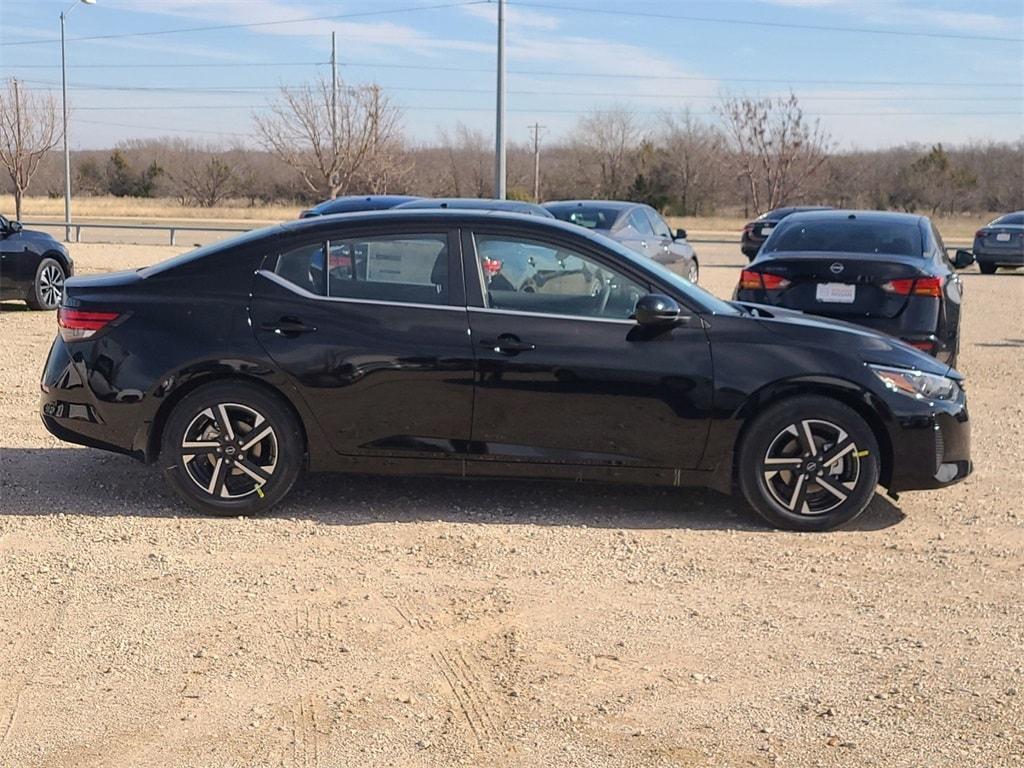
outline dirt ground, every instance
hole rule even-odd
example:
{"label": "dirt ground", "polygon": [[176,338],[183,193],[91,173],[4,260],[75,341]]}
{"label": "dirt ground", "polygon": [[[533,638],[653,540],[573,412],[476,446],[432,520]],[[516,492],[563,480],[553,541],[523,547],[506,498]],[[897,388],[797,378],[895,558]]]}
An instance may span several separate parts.
{"label": "dirt ground", "polygon": [[[7,767],[430,766],[1019,766],[1024,764],[1024,404],[1024,274],[981,275],[965,274],[967,302],[961,367],[968,379],[977,472],[963,484],[942,492],[904,494],[897,503],[880,496],[851,528],[828,534],[793,534],[765,529],[741,501],[709,492],[528,482],[307,477],[274,515],[258,519],[209,519],[191,514],[166,491],[156,472],[127,458],[62,444],[43,430],[36,412],[39,374],[56,327],[53,313],[30,313],[8,302],[0,313],[0,708],[0,765]],[[82,273],[135,266],[171,255],[173,248],[79,245],[72,250]],[[704,285],[728,296],[742,262],[735,247],[702,247]]]}

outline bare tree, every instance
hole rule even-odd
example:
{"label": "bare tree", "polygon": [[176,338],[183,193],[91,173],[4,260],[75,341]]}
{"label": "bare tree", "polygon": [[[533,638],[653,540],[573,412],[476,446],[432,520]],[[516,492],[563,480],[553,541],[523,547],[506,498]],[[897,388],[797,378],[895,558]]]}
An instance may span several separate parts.
{"label": "bare tree", "polygon": [[486,197],[493,194],[493,140],[482,131],[470,128],[460,121],[456,125],[452,134],[445,130],[441,130],[441,144],[447,157],[449,181],[447,187],[455,197]]}
{"label": "bare tree", "polygon": [[21,87],[16,79],[11,78],[0,91],[0,160],[11,179],[15,201],[15,217],[21,219],[23,197],[41,161],[60,141],[62,134],[59,124],[56,102],[52,95],[34,94]]}
{"label": "bare tree", "polygon": [[811,124],[805,118],[794,93],[786,98],[726,98],[718,110],[734,152],[739,174],[755,210],[764,211],[777,207],[784,202],[795,200],[803,193],[806,184],[827,160],[832,140],[817,120]]}
{"label": "bare tree", "polygon": [[596,111],[581,118],[577,125],[574,144],[577,158],[577,167],[584,180],[589,181],[594,195],[609,198],[622,198],[630,186],[638,147],[642,137],[640,128],[633,114],[625,108],[618,108]]}
{"label": "bare tree", "polygon": [[699,215],[713,209],[723,176],[723,168],[727,161],[724,137],[719,131],[694,117],[688,109],[678,114],[666,113],[662,118],[657,137],[658,153],[661,159],[657,170],[663,178],[666,187],[677,201],[676,208],[681,215]]}
{"label": "bare tree", "polygon": [[393,150],[398,139],[400,114],[378,87],[355,87],[341,86],[332,99],[332,84],[322,79],[317,82],[294,88],[282,87],[279,99],[271,103],[267,114],[255,114],[254,119],[260,139],[264,146],[298,172],[309,191],[322,196],[335,197],[350,190],[355,181],[377,184],[380,179],[368,180],[368,171],[387,167],[382,155]]}

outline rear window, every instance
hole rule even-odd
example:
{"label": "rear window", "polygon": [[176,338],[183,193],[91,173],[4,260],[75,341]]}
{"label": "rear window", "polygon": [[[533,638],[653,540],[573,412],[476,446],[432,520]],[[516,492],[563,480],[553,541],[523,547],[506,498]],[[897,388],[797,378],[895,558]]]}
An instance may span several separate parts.
{"label": "rear window", "polygon": [[572,205],[574,206],[553,206],[546,208],[557,219],[579,225],[588,229],[611,229],[614,223],[621,213],[621,209],[608,207],[584,205],[584,206]]}
{"label": "rear window", "polygon": [[832,252],[921,256],[924,252],[920,228],[916,222],[839,220],[807,221],[785,219],[762,246],[762,253],[785,252]]}
{"label": "rear window", "polygon": [[994,220],[990,225],[1024,225],[1024,212],[1014,213],[1002,216]]}

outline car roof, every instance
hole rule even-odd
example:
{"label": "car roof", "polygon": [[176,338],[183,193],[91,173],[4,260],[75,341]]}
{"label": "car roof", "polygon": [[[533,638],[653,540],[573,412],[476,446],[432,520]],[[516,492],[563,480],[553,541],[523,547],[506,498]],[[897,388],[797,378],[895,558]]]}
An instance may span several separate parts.
{"label": "car roof", "polygon": [[350,225],[413,222],[423,222],[429,224],[440,224],[447,227],[484,222],[497,222],[514,224],[521,229],[525,224],[529,228],[552,228],[578,236],[586,231],[575,225],[549,217],[503,210],[476,208],[410,208],[398,207],[390,209],[347,213],[287,221],[275,226],[289,234],[333,228],[340,224]]}
{"label": "car roof", "polygon": [[799,211],[787,216],[784,223],[798,223],[803,221],[824,222],[836,222],[852,219],[869,223],[878,222],[894,222],[899,221],[920,224],[928,218],[919,214],[883,211],[865,210],[815,209],[817,210]]}
{"label": "car roof", "polygon": [[615,200],[585,199],[580,199],[576,200],[566,200],[550,201],[543,204],[544,208],[555,207],[573,207],[571,206],[581,207],[589,205],[622,211],[633,207],[645,205],[643,203]]}
{"label": "car roof", "polygon": [[405,210],[412,209],[450,209],[473,210],[488,210],[518,212],[526,212],[536,215],[541,215],[546,218],[550,215],[545,209],[538,205],[527,201],[478,198],[421,198],[403,204],[399,207]]}
{"label": "car roof", "polygon": [[401,203],[419,199],[415,196],[397,195],[370,195],[368,196],[346,196],[330,199],[317,204],[308,210],[318,212],[341,212],[367,210],[371,210],[383,207],[395,206]]}

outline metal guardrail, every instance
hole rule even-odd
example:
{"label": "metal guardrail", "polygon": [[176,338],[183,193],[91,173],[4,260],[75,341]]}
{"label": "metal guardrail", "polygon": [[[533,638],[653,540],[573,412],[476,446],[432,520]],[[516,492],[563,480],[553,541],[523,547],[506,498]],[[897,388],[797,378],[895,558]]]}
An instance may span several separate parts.
{"label": "metal guardrail", "polygon": [[[176,232],[211,232],[240,233],[249,231],[256,227],[221,227],[184,225],[120,224],[94,223],[81,223],[73,222],[69,225],[62,221],[53,221],[45,222],[37,221],[35,222],[21,222],[26,226],[58,228],[66,228],[66,238],[70,239],[70,231],[74,230],[73,242],[77,243],[81,242],[81,229],[111,229],[124,230],[167,231],[169,235],[169,245],[176,245]],[[698,244],[710,244],[739,245],[740,239],[702,238],[687,238],[688,242]],[[972,245],[969,241],[960,241],[966,244],[945,246],[947,252],[968,248]],[[256,226],[266,226],[266,222],[260,222]]]}
{"label": "metal guardrail", "polygon": [[169,245],[176,246],[176,236],[178,231],[191,232],[223,232],[238,233],[250,231],[253,227],[220,227],[180,225],[120,224],[94,223],[81,223],[73,222],[67,225],[64,221],[50,222],[40,222],[22,222],[24,226],[63,228],[67,229],[66,238],[70,239],[70,231],[74,231],[73,242],[77,243],[81,242],[81,232],[83,228],[94,229],[142,230],[147,231],[169,231]]}

